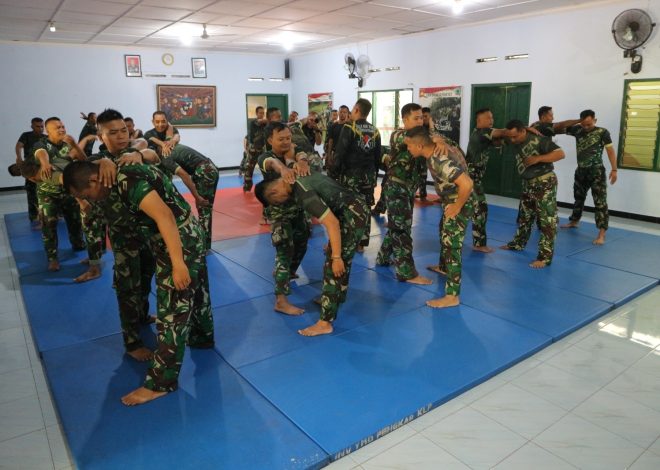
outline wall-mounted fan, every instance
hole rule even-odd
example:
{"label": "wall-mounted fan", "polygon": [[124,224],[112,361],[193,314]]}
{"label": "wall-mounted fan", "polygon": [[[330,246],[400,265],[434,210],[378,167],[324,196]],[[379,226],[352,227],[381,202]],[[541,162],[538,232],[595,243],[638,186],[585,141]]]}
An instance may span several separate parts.
{"label": "wall-mounted fan", "polygon": [[367,77],[370,75],[372,66],[370,60],[370,58],[366,55],[363,54],[358,57],[357,62],[358,87],[362,87],[366,82]]}
{"label": "wall-mounted fan", "polygon": [[640,73],[642,66],[642,57],[636,50],[648,41],[656,24],[652,20],[649,14],[643,10],[639,9],[630,9],[622,12],[614,19],[612,26],[612,33],[616,44],[624,50],[624,57],[630,57],[632,61],[630,70],[634,73]]}

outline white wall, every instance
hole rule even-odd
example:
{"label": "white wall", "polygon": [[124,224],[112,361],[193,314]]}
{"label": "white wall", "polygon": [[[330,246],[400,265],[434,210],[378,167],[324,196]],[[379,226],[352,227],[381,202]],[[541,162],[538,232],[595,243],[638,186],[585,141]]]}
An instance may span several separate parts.
{"label": "white wall", "polygon": [[[144,131],[151,128],[151,114],[156,108],[156,84],[170,84],[216,85],[217,89],[217,127],[200,129],[181,128],[182,142],[195,148],[214,160],[218,166],[237,166],[242,156],[242,141],[246,132],[245,97],[247,93],[291,94],[291,82],[248,82],[247,77],[282,77],[284,73],[284,56],[224,53],[183,49],[121,48],[100,46],[46,45],[14,43],[1,43],[0,48],[0,75],[2,112],[0,116],[0,138],[2,139],[6,165],[14,162],[14,146],[20,134],[29,129],[30,119],[35,116],[46,118],[55,115],[63,120],[69,133],[77,138],[84,123],[79,116],[80,112],[101,111],[108,106],[134,118],[136,125]],[[145,78],[144,73],[191,74],[190,57],[206,57],[208,79]],[[141,54],[144,78],[126,78],[124,70],[124,54]],[[23,180],[10,177],[4,169],[0,172],[0,188],[21,185]],[[166,51],[174,54],[175,62],[170,68],[162,64],[161,57]]]}
{"label": "white wall", "polygon": [[[644,57],[643,71],[637,75],[629,74],[630,60],[624,59],[610,32],[612,21],[621,11],[630,8],[641,8],[649,11],[656,22],[660,23],[660,0],[640,0],[602,3],[586,8],[556,11],[542,15],[404,37],[399,39],[366,43],[292,57],[293,109],[306,109],[307,93],[333,91],[336,105],[345,104],[352,106],[357,96],[356,81],[348,79],[342,64],[345,52],[367,53],[376,67],[400,66],[401,71],[373,73],[364,89],[371,90],[413,87],[415,97],[420,87],[462,85],[464,92],[461,137],[461,145],[465,149],[469,135],[471,92],[471,84],[514,82],[533,82],[530,117],[534,118],[537,108],[543,105],[553,106],[556,120],[577,118],[581,110],[592,107],[596,112],[599,125],[610,130],[617,149],[618,145],[624,79],[636,78],[660,78],[660,35],[656,31],[642,53]],[[660,173],[619,170],[619,181],[609,192],[608,200],[610,209],[658,217],[660,213]],[[573,138],[562,136],[556,142],[566,150],[567,158],[556,165],[559,182],[558,200],[572,203],[572,186],[575,164],[575,144]],[[530,59],[504,62],[503,55],[529,52]],[[500,56],[499,62],[476,64],[476,57]]]}

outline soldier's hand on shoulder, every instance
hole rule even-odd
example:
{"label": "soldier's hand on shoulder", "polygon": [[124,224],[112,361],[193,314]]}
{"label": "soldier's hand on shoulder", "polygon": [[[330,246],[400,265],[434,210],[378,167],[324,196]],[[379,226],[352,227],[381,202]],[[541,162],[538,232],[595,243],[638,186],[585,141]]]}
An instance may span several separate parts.
{"label": "soldier's hand on shoulder", "polygon": [[134,151],[132,152],[125,153],[116,161],[119,166],[142,164],[143,162],[142,154],[138,151]]}

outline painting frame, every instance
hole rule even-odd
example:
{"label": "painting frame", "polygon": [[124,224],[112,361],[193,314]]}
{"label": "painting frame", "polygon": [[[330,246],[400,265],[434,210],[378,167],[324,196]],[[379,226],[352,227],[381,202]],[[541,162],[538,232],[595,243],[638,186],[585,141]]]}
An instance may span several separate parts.
{"label": "painting frame", "polygon": [[419,105],[431,108],[431,114],[436,132],[453,140],[454,142],[459,143],[461,135],[460,131],[461,125],[462,99],[463,94],[462,90],[462,86],[456,85],[422,88],[419,89]]}
{"label": "painting frame", "polygon": [[157,109],[165,113],[169,122],[175,127],[203,128],[216,127],[217,106],[216,101],[216,86],[210,85],[181,85],[157,84]]}
{"label": "painting frame", "polygon": [[199,57],[191,57],[192,77],[195,78],[207,78],[206,59]]}
{"label": "painting frame", "polygon": [[142,77],[141,56],[134,54],[124,54],[125,76],[127,77]]}

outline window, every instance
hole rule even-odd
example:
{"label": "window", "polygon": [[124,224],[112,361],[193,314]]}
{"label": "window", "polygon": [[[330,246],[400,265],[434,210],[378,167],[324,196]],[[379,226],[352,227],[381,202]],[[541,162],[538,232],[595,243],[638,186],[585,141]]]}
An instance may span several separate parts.
{"label": "window", "polygon": [[401,121],[400,110],[402,106],[413,101],[413,89],[403,89],[401,90],[369,91],[361,91],[357,94],[359,98],[365,98],[372,103],[372,111],[369,119],[380,131],[382,145],[389,145],[389,142],[391,133],[402,125]]}
{"label": "window", "polygon": [[650,80],[626,80],[625,82],[620,139],[620,146],[618,154],[619,166],[626,168],[645,170],[660,171],[660,79],[652,79]]}

